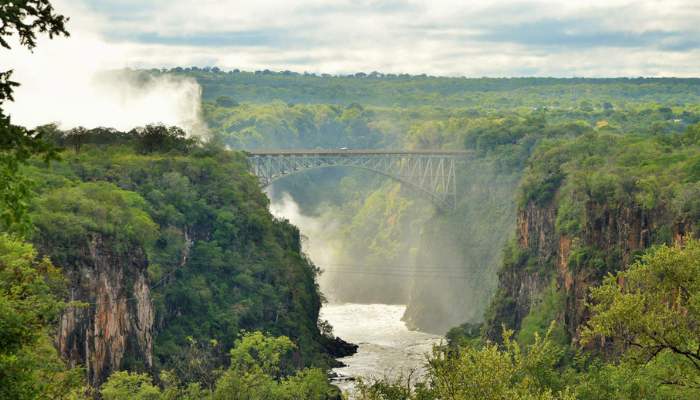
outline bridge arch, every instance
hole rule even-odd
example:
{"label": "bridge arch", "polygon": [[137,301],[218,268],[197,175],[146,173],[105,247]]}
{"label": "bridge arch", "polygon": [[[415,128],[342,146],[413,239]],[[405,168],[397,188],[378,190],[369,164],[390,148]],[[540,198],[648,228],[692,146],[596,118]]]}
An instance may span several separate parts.
{"label": "bridge arch", "polygon": [[457,192],[455,171],[457,162],[471,153],[461,151],[433,151],[429,150],[415,151],[368,150],[269,150],[247,152],[251,172],[258,177],[262,186],[266,186],[283,177],[315,169],[334,167],[349,167],[371,171],[402,183],[426,196],[441,209],[453,209],[456,204],[456,196]]}

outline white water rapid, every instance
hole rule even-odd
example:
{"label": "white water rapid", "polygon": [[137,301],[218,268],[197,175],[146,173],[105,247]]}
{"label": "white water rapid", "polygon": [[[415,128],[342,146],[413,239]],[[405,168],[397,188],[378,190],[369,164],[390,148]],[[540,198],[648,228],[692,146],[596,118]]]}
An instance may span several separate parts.
{"label": "white water rapid", "polygon": [[321,318],[329,321],[334,329],[334,334],[345,340],[360,345],[356,355],[339,359],[347,366],[333,370],[340,376],[334,383],[344,390],[352,392],[354,381],[347,378],[360,378],[367,379],[388,377],[393,378],[413,372],[414,378],[422,375],[426,358],[435,344],[439,344],[443,337],[436,335],[409,330],[401,319],[406,307],[402,305],[370,304],[325,304],[321,311]]}

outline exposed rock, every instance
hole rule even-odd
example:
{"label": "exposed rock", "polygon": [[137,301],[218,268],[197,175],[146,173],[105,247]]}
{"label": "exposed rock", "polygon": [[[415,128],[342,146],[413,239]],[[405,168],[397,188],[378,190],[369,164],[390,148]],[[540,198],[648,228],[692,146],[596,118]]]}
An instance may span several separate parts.
{"label": "exposed rock", "polygon": [[69,280],[70,299],[87,303],[87,306],[69,307],[61,317],[56,342],[61,355],[73,365],[79,364],[86,366],[89,384],[96,386],[103,382],[111,372],[127,366],[142,370],[149,370],[152,366],[152,333],[154,314],[146,272],[147,260],[142,248],[134,248],[123,251],[116,251],[107,240],[95,235],[86,246],[79,262],[63,267]]}
{"label": "exposed rock", "polygon": [[347,357],[355,354],[358,349],[358,345],[344,341],[342,338],[336,337],[332,339],[324,336],[323,344],[326,351],[330,356],[337,358]]}
{"label": "exposed rock", "polygon": [[523,249],[527,249],[537,256],[539,262],[546,262],[556,254],[556,246],[557,242],[554,234],[556,219],[556,209],[554,206],[540,207],[530,202],[524,209],[519,211],[517,217],[517,237],[519,246]]}
{"label": "exposed rock", "polygon": [[[585,223],[580,233],[573,237],[556,231],[557,201],[543,207],[531,202],[519,210],[517,220],[517,246],[527,255],[512,265],[505,265],[499,274],[499,286],[495,300],[491,307],[489,320],[486,325],[486,336],[493,340],[500,340],[501,325],[517,330],[533,305],[540,301],[543,292],[548,286],[552,278],[556,279],[557,289],[564,294],[566,302],[563,313],[558,317],[570,336],[576,341],[581,326],[589,317],[585,306],[590,286],[598,284],[607,273],[623,269],[633,261],[636,254],[653,244],[670,240],[682,244],[689,233],[686,224],[674,221],[672,216],[665,210],[646,211],[634,206],[588,203],[585,207]],[[582,249],[594,254],[595,263],[587,258],[582,265],[571,266],[572,253]],[[669,227],[673,233],[670,238],[663,238],[660,232]]]}

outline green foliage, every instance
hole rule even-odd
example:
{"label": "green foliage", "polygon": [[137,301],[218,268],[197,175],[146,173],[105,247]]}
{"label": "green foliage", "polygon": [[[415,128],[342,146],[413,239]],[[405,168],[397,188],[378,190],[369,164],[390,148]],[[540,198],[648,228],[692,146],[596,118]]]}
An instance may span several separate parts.
{"label": "green foliage", "polygon": [[344,107],[325,105],[293,105],[277,102],[261,105],[229,103],[228,101],[217,99],[215,104],[205,104],[204,110],[205,116],[211,127],[225,142],[233,147],[246,149],[265,148],[314,148],[318,147],[329,148],[347,147],[354,148],[368,148],[377,147],[384,139],[378,130],[370,124],[375,118],[374,113],[356,105]]}
{"label": "green foliage", "polygon": [[558,204],[556,221],[555,224],[557,231],[563,235],[574,237],[581,233],[584,227],[585,219],[585,204],[569,195],[560,197]]}
{"label": "green foliage", "polygon": [[211,398],[211,390],[202,389],[200,385],[196,383],[185,386],[181,385],[176,376],[168,371],[164,371],[160,374],[160,378],[163,388],[155,385],[148,374],[123,371],[115,371],[100,388],[100,394],[104,400],[130,400],[134,399],[143,400],[205,400]]}
{"label": "green foliage", "polygon": [[288,368],[285,364],[289,364],[289,358],[294,347],[293,343],[288,338],[283,336],[274,338],[265,336],[260,332],[252,332],[244,335],[242,339],[236,341],[234,348],[230,351],[231,360],[230,371],[235,371],[239,373],[246,373],[252,370],[259,368],[263,374],[278,379],[289,373]]}
{"label": "green foliage", "polygon": [[191,383],[187,385],[182,385],[176,374],[169,371],[162,371],[159,377],[163,387],[161,396],[161,400],[205,400],[210,398],[213,390],[213,386],[206,386],[206,382],[198,383]]}
{"label": "green foliage", "polygon": [[[204,115],[215,134],[213,143],[204,144],[188,138],[177,127],[151,126],[126,133],[108,129],[60,131],[48,126],[31,132],[2,120],[12,142],[0,143],[0,208],[3,229],[28,232],[31,190],[40,196],[31,209],[38,228],[34,238],[56,260],[71,261],[85,241],[96,234],[112,238],[120,252],[134,247],[147,249],[157,320],[155,355],[163,389],[155,387],[147,376],[117,375],[108,387],[128,397],[191,398],[208,397],[216,386],[217,396],[227,398],[325,398],[331,391],[321,370],[293,371],[304,366],[326,366],[316,322],[321,299],[315,281],[317,269],[301,254],[299,232],[288,223],[274,220],[266,209],[268,202],[247,170],[244,156],[217,148],[217,141],[240,149],[299,147],[378,147],[470,149],[476,157],[460,173],[459,187],[468,187],[454,212],[439,216],[399,186],[362,175],[318,172],[306,181],[286,182],[303,194],[303,208],[317,212],[323,208],[321,192],[332,192],[329,209],[343,224],[339,251],[369,265],[446,265],[478,277],[465,283],[422,278],[410,298],[419,304],[436,297],[450,313],[444,314],[414,307],[409,321],[422,314],[443,322],[455,310],[468,310],[459,321],[478,321],[496,284],[493,271],[499,261],[497,251],[514,219],[513,193],[522,173],[521,205],[555,206],[557,232],[574,237],[595,228],[600,216],[620,208],[663,215],[664,228],[679,220],[691,232],[700,214],[699,123],[697,80],[626,79],[610,80],[502,79],[462,79],[365,74],[341,77],[322,77],[264,71],[253,73],[180,68],[171,72],[195,77],[204,86]],[[549,330],[547,340],[538,339],[551,319],[560,319],[563,298],[551,287],[523,321],[517,344],[506,336],[506,348],[478,344],[470,324],[451,334],[451,342],[463,346],[458,352],[436,354],[429,374],[436,379],[413,391],[402,382],[376,382],[366,385],[370,398],[489,398],[565,398],[570,394],[555,374],[561,371],[560,327]],[[649,385],[633,377],[635,364],[611,364],[571,373],[577,395],[590,398],[651,396]],[[573,247],[571,269],[615,270],[615,250],[606,255],[591,246]],[[506,274],[522,268],[548,277],[552,266],[515,247],[506,257]],[[50,169],[32,160],[29,167],[23,167],[33,154],[48,156],[52,149],[36,139],[41,137],[72,150]],[[513,318],[514,299],[499,291],[495,301],[501,319]],[[657,357],[654,370],[642,370],[646,378],[674,366],[672,354]],[[24,313],[8,318],[13,337],[23,335]],[[243,330],[261,330],[291,339],[253,334],[240,336]],[[654,241],[670,240],[671,229],[655,231]],[[438,234],[449,237],[448,245],[425,240]],[[22,167],[36,183],[20,176]],[[230,369],[224,356],[232,348]]]}
{"label": "green foliage", "polygon": [[[558,233],[572,237],[600,229],[615,229],[600,222],[608,215],[642,209],[644,216],[661,214],[661,226],[642,240],[661,243],[672,238],[671,225],[678,215],[665,212],[672,205],[691,217],[683,220],[690,232],[700,209],[693,193],[684,182],[694,179],[698,156],[693,133],[700,118],[693,88],[699,81],[655,80],[460,79],[374,74],[331,77],[267,71],[247,72],[192,68],[177,68],[168,73],[190,75],[204,86],[205,116],[216,135],[233,148],[300,147],[312,148],[369,147],[470,149],[478,161],[459,169],[460,204],[459,209],[442,219],[409,191],[367,176],[343,171],[317,171],[283,179],[274,189],[290,192],[306,213],[341,222],[330,246],[338,259],[355,259],[373,272],[387,265],[445,265],[470,274],[480,274],[480,285],[438,282],[434,279],[395,278],[383,286],[384,301],[404,302],[411,298],[406,319],[423,328],[445,331],[439,321],[450,319],[449,325],[481,320],[487,301],[495,290],[494,272],[499,262],[496,247],[505,240],[513,220],[512,193],[522,173],[520,205],[552,206]],[[574,249],[581,270],[591,267],[598,276],[614,268],[624,251],[615,248],[601,255],[593,248]],[[339,289],[339,297],[376,301],[378,280],[344,276],[354,289]],[[521,267],[541,274],[546,279],[554,264],[531,257]],[[236,103],[229,107],[216,100],[226,95]],[[507,306],[516,300],[507,296],[495,300]],[[436,234],[450,239],[434,242],[428,239]],[[454,321],[455,309],[462,310]]]}
{"label": "green foliage", "polygon": [[564,347],[569,341],[566,332],[560,323],[551,327],[551,321],[558,321],[563,322],[563,318],[565,303],[564,294],[557,290],[557,285],[554,279],[550,285],[542,294],[541,300],[532,305],[528,314],[522,321],[520,328],[517,334],[517,341],[523,346],[529,346],[533,344],[538,336],[546,334],[548,330],[552,341]]}
{"label": "green foliage", "polygon": [[337,389],[329,384],[325,372],[319,369],[303,369],[295,372],[289,369],[289,358],[294,345],[286,336],[272,337],[259,332],[245,333],[230,352],[230,367],[216,380],[215,387],[204,388],[198,383],[183,385],[176,375],[169,371],[162,372],[160,378],[164,388],[156,387],[148,375],[122,371],[114,372],[100,389],[100,393],[105,400],[124,400],[131,399],[154,400],[236,399],[245,400],[327,400],[340,398]]}
{"label": "green foliage", "polygon": [[682,145],[675,140],[684,141],[686,136],[697,128],[691,125],[685,133],[673,136],[671,144],[660,144],[658,139],[632,135],[624,136],[601,134],[585,135],[573,140],[554,142],[539,147],[533,156],[523,182],[522,204],[532,203],[545,204],[552,200],[555,193],[559,192],[557,227],[561,233],[575,235],[583,230],[591,217],[587,208],[591,205],[606,205],[611,208],[618,207],[638,207],[647,212],[669,209],[673,203],[678,208],[688,208],[683,203],[692,200],[683,194],[691,187],[685,183],[694,181],[694,166],[700,159],[700,146],[693,144]]}
{"label": "green foliage", "polygon": [[[30,222],[28,218],[28,206],[31,188],[31,182],[21,175],[19,169],[20,165],[26,163],[31,156],[43,156],[46,161],[56,158],[56,149],[44,142],[41,133],[12,124],[9,116],[5,115],[2,106],[5,101],[12,101],[13,89],[20,84],[11,80],[12,71],[0,71],[0,230],[11,231],[26,235],[30,229]],[[55,12],[50,2],[46,0],[31,0],[16,2],[3,2],[0,6],[0,46],[8,49],[12,48],[6,38],[17,35],[20,45],[32,50],[35,46],[37,33],[47,33],[51,37],[68,34],[64,26],[67,18]]]}
{"label": "green foliage", "polygon": [[137,134],[137,147],[140,152],[145,153],[152,153],[156,151],[162,152],[175,151],[185,153],[195,145],[196,139],[186,137],[186,133],[180,128],[176,127],[166,127],[162,125],[149,125],[144,128],[136,130]]}
{"label": "green foliage", "polygon": [[161,397],[161,392],[159,388],[153,385],[150,377],[145,374],[133,373],[125,371],[117,371],[111,375],[107,382],[104,383],[100,389],[100,393],[105,400],[159,400]]}
{"label": "green foliage", "polygon": [[[137,243],[149,248],[153,243],[157,234],[157,227],[146,211],[147,205],[144,199],[136,193],[122,190],[113,184],[105,182],[89,182],[53,190],[43,195],[38,199],[34,219],[38,229],[38,241],[42,243],[61,243],[68,252],[60,254],[54,246],[53,256],[62,263],[74,260],[76,256],[68,251],[81,249],[83,244],[96,235],[113,240],[117,251],[124,252]],[[44,248],[52,248],[49,244]]]}
{"label": "green foliage", "polygon": [[431,400],[436,399],[435,394],[426,386],[424,382],[416,381],[413,376],[413,372],[407,375],[400,375],[395,378],[373,379],[369,380],[359,379],[357,382],[356,394],[355,395],[358,400]]}
{"label": "green foliage", "polygon": [[569,256],[569,269],[575,273],[583,271],[591,272],[598,276],[602,276],[609,271],[615,269],[616,265],[611,262],[614,258],[615,254],[604,254],[602,251],[590,246],[580,246],[575,242],[572,246],[571,252]]}
{"label": "green foliage", "polygon": [[504,349],[490,343],[481,348],[463,348],[455,354],[437,353],[429,362],[429,380],[437,399],[501,399],[505,398],[516,399],[573,399],[572,395],[567,389],[559,388],[558,375],[556,366],[562,355],[562,350],[551,341],[548,333],[543,337],[537,335],[532,345],[526,351],[510,338],[512,333],[506,332],[504,336]]}
{"label": "green foliage", "polygon": [[[157,71],[141,71],[145,74],[159,74],[166,73],[194,77],[202,86],[205,99],[212,100],[226,94],[241,102],[267,103],[275,100],[292,104],[304,103],[313,104],[350,104],[354,103],[383,107],[408,107],[428,104],[436,108],[459,107],[484,107],[500,109],[538,108],[575,114],[588,113],[605,116],[631,104],[698,104],[698,96],[696,88],[700,83],[697,79],[662,79],[650,78],[590,79],[577,78],[567,79],[543,78],[483,78],[477,79],[438,77],[402,74],[360,73],[341,76],[302,74],[286,71],[222,71],[211,68],[187,67],[178,67],[165,72]],[[671,113],[656,106],[648,106],[647,115],[666,120],[676,115],[671,108]],[[585,107],[580,106],[585,99]]]}
{"label": "green foliage", "polygon": [[188,382],[190,386],[194,385],[194,387],[212,391],[216,381],[223,372],[221,367],[223,355],[221,353],[221,346],[217,341],[213,339],[208,342],[199,342],[188,336],[188,347],[179,353],[172,355],[168,365],[173,369],[163,371],[160,377],[166,387],[171,386],[176,393],[182,386],[181,382]]}
{"label": "green foliage", "polygon": [[427,363],[428,371],[422,383],[411,386],[411,376],[397,381],[381,380],[369,384],[361,383],[358,388],[360,400],[421,399],[485,400],[493,399],[575,399],[573,392],[562,379],[557,367],[563,354],[562,348],[551,341],[550,336],[553,326],[542,336],[536,335],[532,345],[525,347],[511,339],[512,332],[508,331],[503,332],[504,343],[502,347],[489,343],[482,346],[465,346],[457,349],[443,348],[436,348]]}
{"label": "green foliage", "polygon": [[594,343],[600,338],[609,339],[624,352],[626,359],[638,365],[650,364],[650,368],[655,368],[658,382],[684,387],[695,390],[700,382],[700,333],[698,321],[700,317],[700,241],[690,239],[684,248],[661,246],[652,250],[627,270],[608,277],[601,286],[591,289],[592,303],[591,308],[592,316],[583,335],[584,342]]}
{"label": "green foliage", "polygon": [[324,400],[337,396],[336,390],[328,384],[324,371],[316,369],[304,369],[293,374],[287,370],[288,358],[294,346],[287,337],[272,337],[266,336],[259,332],[247,333],[239,340],[231,351],[231,364],[229,368],[217,382],[213,399],[245,399],[256,400],[260,399],[301,400]]}
{"label": "green foliage", "polygon": [[577,399],[586,400],[604,400],[609,399],[632,400],[640,399],[657,400],[689,400],[697,397],[697,392],[693,390],[686,390],[675,385],[659,384],[657,371],[658,367],[651,363],[647,365],[637,365],[627,362],[607,363],[597,360],[573,374],[569,373],[569,377],[573,379]]}
{"label": "green foliage", "polygon": [[79,395],[79,388],[83,385],[80,369],[69,370],[59,357],[49,338],[50,327],[64,306],[58,297],[63,281],[60,271],[52,265],[48,259],[38,259],[34,247],[5,234],[0,234],[0,398],[7,399],[66,398]]}
{"label": "green foliage", "polygon": [[0,20],[3,24],[0,28],[0,45],[10,50],[10,46],[5,38],[12,35],[17,34],[19,38],[20,45],[24,46],[31,50],[36,46],[36,33],[48,33],[49,37],[64,35],[69,35],[65,29],[65,24],[68,19],[61,15],[56,13],[49,1],[45,0],[28,0],[30,1],[12,2],[5,3],[0,6]]}
{"label": "green foliage", "polygon": [[[330,360],[323,352],[323,340],[316,326],[321,299],[315,280],[317,269],[301,254],[299,231],[287,222],[274,220],[267,209],[268,202],[253,176],[248,173],[244,154],[226,151],[215,144],[197,144],[179,135],[168,136],[158,147],[143,152],[142,134],[138,129],[129,133],[98,129],[85,132],[78,149],[65,151],[62,161],[53,163],[50,169],[37,162],[27,169],[30,176],[38,182],[38,197],[32,209],[32,217],[38,228],[34,236],[36,243],[57,262],[68,266],[81,261],[87,245],[93,240],[104,240],[120,254],[130,256],[146,250],[157,321],[154,350],[156,368],[163,370],[172,370],[184,386],[196,382],[210,388],[228,361],[225,356],[242,330],[261,330],[290,337],[296,343],[294,368],[313,365],[325,367]],[[74,133],[52,130],[50,136],[55,143],[65,145]],[[155,132],[170,132],[161,126]]]}
{"label": "green foliage", "polygon": [[473,345],[478,345],[481,341],[481,334],[482,324],[465,323],[457,327],[450,329],[445,336],[450,347],[455,348]]}

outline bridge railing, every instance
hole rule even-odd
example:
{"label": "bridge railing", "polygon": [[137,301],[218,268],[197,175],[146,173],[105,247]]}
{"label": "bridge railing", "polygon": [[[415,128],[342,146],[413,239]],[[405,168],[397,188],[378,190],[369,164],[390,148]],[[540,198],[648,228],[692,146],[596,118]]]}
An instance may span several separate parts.
{"label": "bridge railing", "polygon": [[330,149],[302,150],[259,150],[247,152],[251,170],[260,179],[262,186],[267,186],[281,177],[311,169],[330,167],[353,167],[369,170],[389,177],[406,184],[429,196],[432,201],[442,208],[455,208],[457,195],[456,178],[456,162],[470,155],[467,151],[424,150]]}

